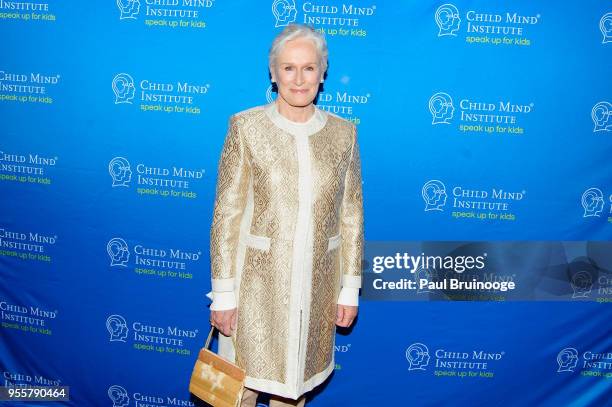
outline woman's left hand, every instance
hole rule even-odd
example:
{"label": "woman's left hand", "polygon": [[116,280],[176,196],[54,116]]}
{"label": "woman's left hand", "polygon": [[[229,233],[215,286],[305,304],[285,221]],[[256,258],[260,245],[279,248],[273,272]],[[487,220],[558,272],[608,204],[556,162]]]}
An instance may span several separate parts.
{"label": "woman's left hand", "polygon": [[340,327],[350,327],[353,321],[357,315],[358,306],[351,306],[339,304],[337,306],[337,316],[336,325]]}

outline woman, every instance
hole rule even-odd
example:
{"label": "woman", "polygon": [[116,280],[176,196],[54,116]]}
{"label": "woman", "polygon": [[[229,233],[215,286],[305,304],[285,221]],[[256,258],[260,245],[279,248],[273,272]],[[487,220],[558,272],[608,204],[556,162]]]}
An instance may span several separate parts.
{"label": "woman", "polygon": [[334,369],[335,326],[350,327],[357,313],[358,293],[361,283],[361,264],[363,241],[363,216],[360,162],[355,125],[319,109],[313,104],[327,67],[327,46],[323,36],[305,25],[290,25],[274,39],[269,55],[269,65],[272,81],[279,88],[276,102],[237,113],[231,118],[219,165],[216,196],[211,233],[211,260],[212,288],[211,323],[220,330],[219,354],[246,369],[245,392],[241,406],[255,406],[258,390],[272,394],[271,406],[304,405],[304,394],[325,380]]}

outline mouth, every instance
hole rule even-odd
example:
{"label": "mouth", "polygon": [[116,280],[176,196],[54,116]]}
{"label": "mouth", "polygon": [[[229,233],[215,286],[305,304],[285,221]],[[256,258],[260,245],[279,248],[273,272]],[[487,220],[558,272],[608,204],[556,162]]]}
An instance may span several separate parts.
{"label": "mouth", "polygon": [[301,94],[305,94],[309,91],[306,89],[292,89],[290,90],[294,93]]}

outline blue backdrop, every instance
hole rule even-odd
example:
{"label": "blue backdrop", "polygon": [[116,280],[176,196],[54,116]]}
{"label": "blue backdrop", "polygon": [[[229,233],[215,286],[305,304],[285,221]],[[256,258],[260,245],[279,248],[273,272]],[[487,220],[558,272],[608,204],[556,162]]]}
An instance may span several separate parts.
{"label": "blue backdrop", "polygon": [[230,114],[273,100],[267,68],[267,50],[274,36],[290,22],[309,23],[326,34],[330,52],[329,72],[317,105],[357,123],[363,166],[366,250],[371,254],[380,248],[427,250],[441,241],[485,242],[507,254],[503,241],[546,241],[557,248],[560,268],[547,295],[522,295],[518,301],[447,295],[396,296],[375,294],[367,260],[359,317],[351,332],[338,332],[334,377],[312,397],[311,405],[512,406],[603,406],[612,400],[612,284],[609,241],[612,236],[612,55],[612,7],[609,2],[457,1],[453,2],[300,0],[235,1],[213,0],[128,0],[84,2],[0,1],[0,103],[1,125],[0,152],[0,366],[2,386],[33,384],[70,386],[73,406],[188,406],[198,402],[187,391],[191,368],[207,335],[210,276],[208,247],[217,164]]}

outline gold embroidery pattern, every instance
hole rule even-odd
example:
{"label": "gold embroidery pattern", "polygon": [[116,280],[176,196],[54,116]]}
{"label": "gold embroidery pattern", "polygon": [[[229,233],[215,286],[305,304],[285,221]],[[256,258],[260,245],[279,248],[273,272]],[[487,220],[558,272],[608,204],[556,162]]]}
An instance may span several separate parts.
{"label": "gold embroidery pattern", "polygon": [[327,252],[329,239],[340,231],[339,224],[345,177],[351,156],[353,137],[352,125],[331,116],[324,131],[311,137],[310,145],[312,157],[314,202],[313,211],[313,226],[314,236],[312,282],[312,298],[307,345],[304,379],[307,380],[327,367],[332,359],[335,330],[336,306],[340,285],[339,247]]}
{"label": "gold embroidery pattern", "polygon": [[289,317],[289,293],[291,285],[292,242],[298,209],[298,172],[296,151],[293,138],[276,127],[263,112],[252,112],[240,116],[239,124],[248,148],[253,181],[254,205],[250,233],[271,238],[271,245],[267,252],[247,246],[242,275],[237,333],[237,346],[244,356],[245,366],[248,376],[285,383],[286,379],[286,369]]}
{"label": "gold embroidery pattern", "polygon": [[245,356],[238,359],[243,363],[248,376],[286,383],[286,364],[289,318],[288,306],[284,303],[288,300],[289,277],[291,264],[290,257],[285,254],[292,249],[289,242],[277,242],[272,244],[269,251],[264,251],[247,246],[240,292],[236,340],[239,354]]}
{"label": "gold embroidery pattern", "polygon": [[250,172],[243,143],[238,130],[236,120],[233,116],[230,120],[230,127],[226,136],[218,168],[217,188],[211,230],[210,242],[211,274],[214,279],[230,278],[235,276],[235,257],[238,239],[241,216],[245,206]]}
{"label": "gold embroidery pattern", "polygon": [[345,181],[345,188],[340,219],[341,221],[340,229],[342,234],[342,273],[346,275],[357,276],[362,276],[363,239],[364,229],[362,183],[359,145],[357,139],[356,129],[353,127],[353,141],[352,154],[346,174]]}

